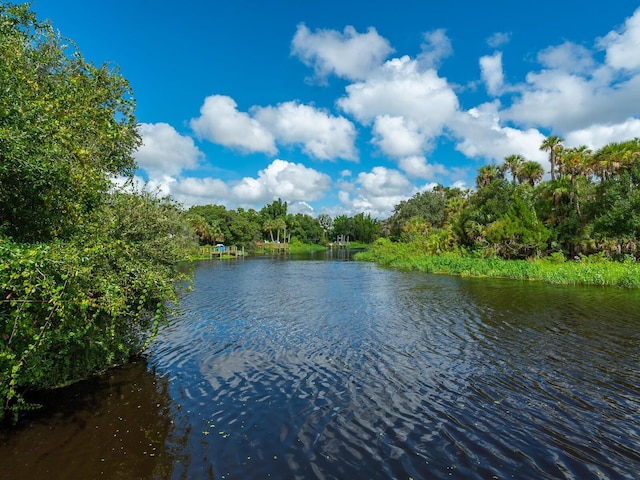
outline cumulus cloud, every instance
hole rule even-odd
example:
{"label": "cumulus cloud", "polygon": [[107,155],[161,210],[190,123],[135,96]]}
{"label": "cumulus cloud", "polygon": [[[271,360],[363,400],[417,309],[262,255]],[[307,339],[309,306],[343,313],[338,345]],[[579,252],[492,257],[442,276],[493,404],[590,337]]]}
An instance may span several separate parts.
{"label": "cumulus cloud", "polygon": [[546,137],[536,129],[522,130],[505,126],[501,124],[498,110],[499,102],[492,103],[486,103],[465,112],[460,112],[451,124],[451,128],[458,138],[456,149],[469,158],[482,158],[499,162],[511,154],[520,154],[530,160],[535,160],[543,163],[547,161],[546,154],[538,149]]}
{"label": "cumulus cloud", "polygon": [[567,41],[560,45],[549,47],[539,52],[537,58],[541,65],[546,68],[558,70],[570,73],[585,73],[593,71],[595,64],[591,51],[584,47]]}
{"label": "cumulus cloud", "polygon": [[616,123],[626,118],[637,115],[637,106],[640,102],[640,75],[614,84],[603,84],[596,79],[568,73],[558,70],[544,70],[538,73],[530,73],[527,77],[527,84],[522,88],[519,96],[508,109],[504,110],[504,118],[524,125],[544,127],[564,132],[585,128],[594,123]]}
{"label": "cumulus cloud", "polygon": [[313,201],[321,197],[331,185],[331,180],[329,176],[299,163],[293,163],[278,159],[272,162],[268,167],[258,173],[258,179],[245,178],[237,185],[233,186],[233,191],[243,198],[247,190],[254,190],[251,196],[269,202],[276,198],[280,197],[289,201]]}
{"label": "cumulus cloud", "polygon": [[640,69],[640,28],[640,8],[638,8],[631,17],[626,20],[621,31],[612,31],[598,41],[598,45],[606,50],[606,64],[616,69],[635,70]]}
{"label": "cumulus cloud", "polygon": [[324,196],[331,186],[331,180],[328,175],[298,163],[294,163],[279,159],[275,159],[266,168],[259,171],[256,177],[245,177],[237,181],[225,181],[214,178],[166,178],[161,187],[170,193],[178,201],[187,206],[199,204],[223,204],[230,208],[244,207],[249,208],[259,208],[277,198],[281,198],[288,202],[308,202],[317,200]]}
{"label": "cumulus cloud", "polygon": [[418,178],[427,180],[431,180],[439,176],[443,176],[448,174],[447,170],[442,164],[429,164],[424,156],[411,156],[400,159],[399,164],[400,169],[404,171],[410,178]]}
{"label": "cumulus cloud", "polygon": [[342,205],[342,209],[352,215],[361,212],[368,214],[375,218],[383,219],[388,217],[392,214],[394,206],[412,196],[419,190],[407,177],[397,170],[376,166],[369,172],[362,172],[353,180],[340,182],[339,198]]}
{"label": "cumulus cloud", "polygon": [[637,117],[640,98],[640,57],[637,53],[640,49],[640,8],[624,24],[619,31],[612,31],[596,42],[599,47],[606,50],[605,64],[596,63],[590,50],[570,42],[542,50],[537,57],[543,68],[539,71],[528,73],[525,84],[516,87],[518,94],[512,105],[503,112],[504,119],[521,125],[546,128],[565,135],[573,131],[588,129],[593,124],[618,124],[629,118]]}
{"label": "cumulus cloud", "polygon": [[380,65],[393,50],[388,41],[377,33],[376,29],[371,27],[364,33],[358,33],[353,26],[345,26],[343,33],[333,30],[317,30],[313,33],[303,24],[299,24],[292,41],[291,52],[302,60],[305,65],[312,67],[318,80],[323,81],[332,74],[351,80],[361,80],[367,77],[371,71]]}
{"label": "cumulus cloud", "polygon": [[220,95],[214,95],[206,98],[200,110],[200,117],[191,120],[190,125],[197,135],[218,144],[248,152],[261,152],[274,155],[277,151],[273,135],[247,113],[238,111],[236,102],[231,97]]}
{"label": "cumulus cloud", "polygon": [[450,39],[448,38],[444,29],[438,29],[423,34],[424,41],[421,47],[421,54],[417,57],[418,62],[423,69],[436,69],[439,67],[442,60],[449,57],[454,53]]}
{"label": "cumulus cloud", "polygon": [[338,158],[349,160],[357,160],[357,153],[355,149],[356,130],[353,124],[344,117],[331,115],[325,111],[295,102],[286,102],[274,107],[263,107],[254,109],[254,118],[282,144],[302,144],[304,152],[313,157],[322,160],[331,160]]}
{"label": "cumulus cloud", "polygon": [[179,175],[182,171],[196,168],[203,155],[195,145],[191,137],[180,135],[171,125],[164,123],[141,123],[138,128],[143,143],[134,154],[138,166],[146,171],[150,178],[159,177],[166,175]]}
{"label": "cumulus cloud", "polygon": [[636,118],[630,118],[620,123],[607,125],[601,124],[595,124],[583,129],[572,131],[565,135],[565,140],[564,144],[569,147],[585,145],[591,149],[596,150],[610,143],[626,141],[635,138],[640,138],[640,119]]}
{"label": "cumulus cloud", "polygon": [[479,62],[481,70],[481,75],[482,79],[485,84],[488,93],[493,96],[499,96],[504,84],[504,77],[502,63],[502,52],[496,52],[490,56],[484,56],[480,58]]}
{"label": "cumulus cloud", "polygon": [[[458,107],[457,97],[446,80],[438,76],[434,70],[421,70],[417,61],[405,56],[387,61],[384,65],[364,81],[351,84],[346,87],[347,95],[338,100],[338,105],[346,112],[352,115],[363,124],[374,124],[375,141],[385,153],[393,156],[418,154],[418,143],[428,150],[430,140],[439,135]],[[399,140],[393,137],[398,134],[402,136]]]}
{"label": "cumulus cloud", "polygon": [[381,115],[375,119],[374,125],[372,131],[374,135],[372,142],[378,145],[383,152],[393,157],[402,157],[410,155],[419,155],[422,151],[423,145],[425,141],[425,135],[416,123],[401,116],[397,116]]}

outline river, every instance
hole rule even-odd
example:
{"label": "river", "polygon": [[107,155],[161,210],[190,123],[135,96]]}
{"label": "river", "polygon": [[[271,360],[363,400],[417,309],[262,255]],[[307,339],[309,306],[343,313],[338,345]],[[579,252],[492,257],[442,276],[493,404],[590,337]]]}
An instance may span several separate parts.
{"label": "river", "polygon": [[7,479],[57,478],[260,479],[527,479],[554,478],[635,479],[640,471],[640,292],[613,288],[556,286],[533,282],[469,278],[396,271],[350,260],[346,255],[325,252],[309,257],[264,257],[230,261],[208,260],[196,265],[193,291],[185,294],[179,312],[148,349],[145,360],[83,383],[43,396],[44,409],[23,415],[17,426],[0,430],[0,477]]}

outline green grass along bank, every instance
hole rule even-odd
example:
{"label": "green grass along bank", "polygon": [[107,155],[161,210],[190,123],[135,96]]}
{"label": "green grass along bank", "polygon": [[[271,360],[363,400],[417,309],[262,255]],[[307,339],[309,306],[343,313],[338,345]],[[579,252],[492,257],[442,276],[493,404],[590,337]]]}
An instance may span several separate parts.
{"label": "green grass along bank", "polygon": [[405,270],[464,276],[506,278],[524,280],[542,281],[554,284],[581,285],[601,285],[634,288],[640,287],[640,263],[630,260],[623,262],[612,261],[598,255],[566,261],[562,255],[552,255],[543,259],[529,260],[507,260],[496,258],[486,258],[453,254],[431,255],[424,252],[417,243],[394,243],[386,239],[379,239],[368,249],[355,255],[356,260],[374,262],[383,266]]}

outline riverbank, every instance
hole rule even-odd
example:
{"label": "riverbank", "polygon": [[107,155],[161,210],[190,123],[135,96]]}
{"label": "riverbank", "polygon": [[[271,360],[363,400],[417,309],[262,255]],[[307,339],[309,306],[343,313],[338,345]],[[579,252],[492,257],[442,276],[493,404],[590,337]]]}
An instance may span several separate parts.
{"label": "riverbank", "polygon": [[[329,246],[318,244],[305,244],[297,242],[291,242],[286,249],[279,250],[279,253],[295,254],[304,254],[329,250]],[[221,259],[236,259],[237,255],[230,255],[216,252],[212,257],[207,247],[199,247],[187,252],[185,257],[188,261],[203,260],[207,260],[212,258]],[[251,252],[247,250],[242,249],[242,256],[252,256],[277,253],[268,249],[258,249]],[[371,247],[371,244],[356,242],[350,242],[348,249],[353,250],[364,250]]]}
{"label": "riverbank", "polygon": [[429,273],[458,275],[463,276],[504,278],[541,281],[554,284],[581,285],[602,285],[632,288],[640,288],[640,264],[632,261],[624,262],[616,262],[600,257],[587,257],[569,261],[559,256],[554,256],[536,260],[505,260],[497,258],[483,258],[454,255],[426,255],[417,243],[393,243],[387,240],[378,240],[366,251],[356,254],[356,260],[371,261],[386,267]]}

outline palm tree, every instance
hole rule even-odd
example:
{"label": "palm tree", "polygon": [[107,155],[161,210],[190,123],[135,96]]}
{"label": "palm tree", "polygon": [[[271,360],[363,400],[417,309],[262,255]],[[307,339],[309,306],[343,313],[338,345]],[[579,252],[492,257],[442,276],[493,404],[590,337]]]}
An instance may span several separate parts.
{"label": "palm tree", "polygon": [[563,146],[562,147],[563,138],[556,136],[548,136],[543,142],[540,147],[540,150],[549,151],[550,172],[552,181],[555,180],[555,162],[557,154],[562,150]]}
{"label": "palm tree", "polygon": [[274,242],[273,231],[274,229],[278,228],[278,226],[275,221],[274,219],[270,218],[266,220],[265,221],[262,228],[263,232],[269,232],[271,242]]}
{"label": "palm tree", "polygon": [[479,188],[485,187],[497,178],[502,178],[502,172],[498,166],[494,164],[491,164],[480,167],[478,170],[478,175],[476,178],[476,183]]}
{"label": "palm tree", "polygon": [[526,160],[522,155],[517,154],[513,154],[504,158],[504,162],[502,166],[503,171],[510,171],[512,178],[512,183],[515,184],[518,171],[521,166]]}
{"label": "palm tree", "polygon": [[[576,188],[576,178],[582,175],[586,176],[591,175],[592,171],[591,163],[591,151],[588,147],[583,145],[583,146],[571,148],[563,151],[562,156],[563,168],[570,181],[570,193],[569,197],[571,201],[574,201]],[[580,214],[579,205],[577,207],[578,214]]]}
{"label": "palm tree", "polygon": [[540,181],[544,174],[544,169],[538,162],[534,161],[525,161],[520,167],[518,173],[518,180],[520,183],[527,182],[532,186],[535,186],[535,183]]}

